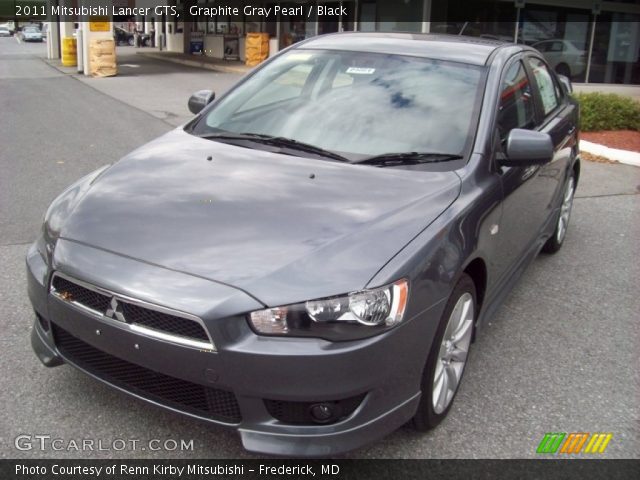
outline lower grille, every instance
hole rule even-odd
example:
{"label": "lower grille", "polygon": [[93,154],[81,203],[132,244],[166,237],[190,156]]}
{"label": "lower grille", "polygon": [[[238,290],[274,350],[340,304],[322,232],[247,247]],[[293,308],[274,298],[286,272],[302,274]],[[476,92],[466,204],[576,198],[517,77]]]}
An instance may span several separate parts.
{"label": "lower grille", "polygon": [[237,399],[232,392],[216,389],[169,376],[117,358],[86,343],[52,323],[56,346],[61,354],[72,363],[107,382],[163,405],[185,412],[227,423],[239,423],[242,419]]}

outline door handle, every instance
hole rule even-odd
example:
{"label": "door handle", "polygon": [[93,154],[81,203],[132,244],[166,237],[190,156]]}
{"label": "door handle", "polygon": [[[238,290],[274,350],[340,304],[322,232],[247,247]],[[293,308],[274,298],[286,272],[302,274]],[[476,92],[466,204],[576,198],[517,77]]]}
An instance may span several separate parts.
{"label": "door handle", "polygon": [[524,169],[521,176],[521,181],[523,182],[527,180],[533,176],[539,169],[540,167],[537,165],[533,165]]}

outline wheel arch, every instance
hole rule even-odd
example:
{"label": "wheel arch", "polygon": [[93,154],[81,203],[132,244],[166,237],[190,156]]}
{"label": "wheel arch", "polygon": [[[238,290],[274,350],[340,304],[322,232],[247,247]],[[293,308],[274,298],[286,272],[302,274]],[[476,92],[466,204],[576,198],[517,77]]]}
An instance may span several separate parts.
{"label": "wheel arch", "polygon": [[581,168],[581,164],[579,156],[576,156],[575,160],[572,166],[573,173],[574,177],[575,186],[577,187],[579,181]]}
{"label": "wheel arch", "polygon": [[480,257],[476,257],[469,262],[464,268],[463,273],[469,275],[474,283],[476,290],[476,299],[478,311],[480,311],[484,302],[485,298],[487,283],[487,269],[485,261]]}

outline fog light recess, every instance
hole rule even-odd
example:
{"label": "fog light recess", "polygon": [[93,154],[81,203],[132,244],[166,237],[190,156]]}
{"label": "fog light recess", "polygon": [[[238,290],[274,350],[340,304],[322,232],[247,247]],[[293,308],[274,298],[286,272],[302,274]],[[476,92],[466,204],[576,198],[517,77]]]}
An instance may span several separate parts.
{"label": "fog light recess", "polygon": [[290,424],[309,425],[329,424],[338,422],[350,416],[361,403],[366,394],[361,395],[339,400],[301,402],[278,400],[264,400],[265,405],[271,416],[284,423]]}
{"label": "fog light recess", "polygon": [[36,313],[36,317],[41,327],[45,332],[49,332],[50,328],[50,324],[48,320],[41,316],[40,314]]}
{"label": "fog light recess", "polygon": [[314,421],[321,423],[326,423],[332,420],[335,415],[335,406],[330,403],[318,403],[313,405],[309,408],[309,412]]}

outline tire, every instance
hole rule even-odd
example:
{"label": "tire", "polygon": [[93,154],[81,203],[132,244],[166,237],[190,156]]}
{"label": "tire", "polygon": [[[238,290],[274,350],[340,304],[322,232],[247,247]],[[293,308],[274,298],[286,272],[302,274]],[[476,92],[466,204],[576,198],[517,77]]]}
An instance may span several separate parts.
{"label": "tire", "polygon": [[573,171],[569,175],[565,184],[560,211],[553,234],[547,241],[542,248],[542,252],[552,254],[560,250],[563,244],[569,224],[572,209],[573,199],[575,192],[575,181]]}
{"label": "tire", "polygon": [[556,73],[557,73],[566,77],[570,79],[571,79],[571,71],[569,67],[566,63],[561,63],[556,66]]}
{"label": "tire", "polygon": [[[437,426],[446,416],[451,408],[463,376],[474,331],[476,318],[476,291],[474,281],[464,273],[455,286],[448,300],[444,310],[424,369],[421,388],[422,394],[418,409],[413,419],[413,426],[420,431],[426,431]],[[454,337],[458,337],[458,341],[452,341]]]}
{"label": "tire", "polygon": [[135,41],[134,37],[129,37],[131,38],[128,38],[127,42],[129,46],[135,46]]}

